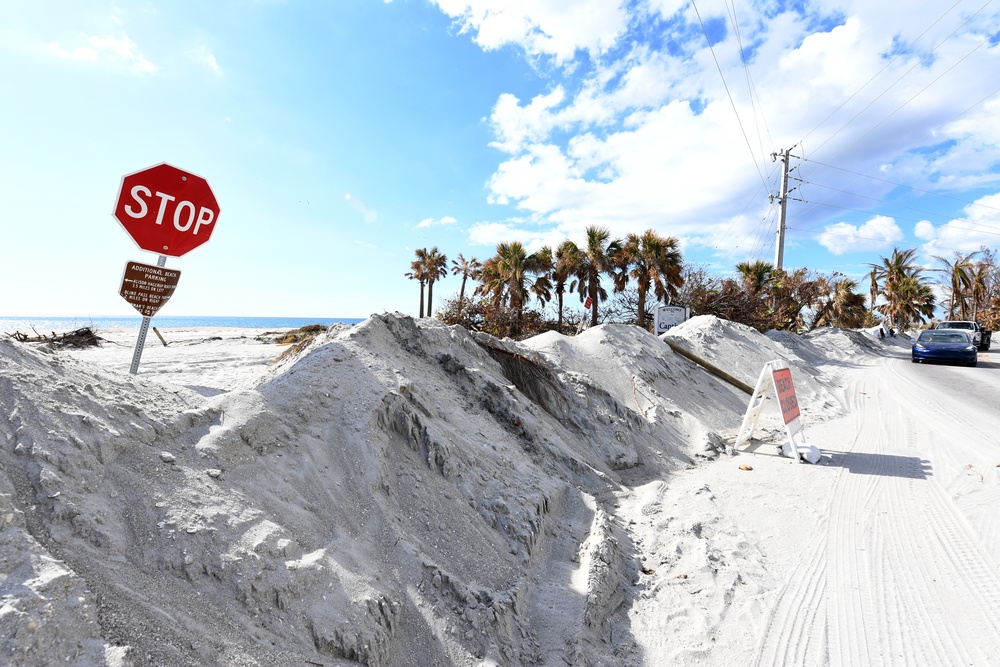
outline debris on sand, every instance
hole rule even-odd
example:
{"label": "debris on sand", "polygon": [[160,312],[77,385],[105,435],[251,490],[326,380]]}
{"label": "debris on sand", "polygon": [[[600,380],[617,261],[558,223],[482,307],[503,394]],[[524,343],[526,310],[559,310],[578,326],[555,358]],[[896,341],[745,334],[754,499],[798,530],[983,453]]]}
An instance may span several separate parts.
{"label": "debris on sand", "polygon": [[95,346],[100,346],[104,339],[98,337],[90,327],[84,327],[73,331],[60,334],[53,333],[49,336],[36,333],[35,337],[19,332],[6,334],[19,342],[38,343],[44,343],[53,348],[75,347],[80,348]]}

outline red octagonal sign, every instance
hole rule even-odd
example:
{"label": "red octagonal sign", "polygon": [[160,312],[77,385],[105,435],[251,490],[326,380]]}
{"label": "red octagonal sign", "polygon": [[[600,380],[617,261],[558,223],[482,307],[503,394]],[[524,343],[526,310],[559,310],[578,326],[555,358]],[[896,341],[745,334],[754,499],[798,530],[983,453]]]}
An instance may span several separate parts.
{"label": "red octagonal sign", "polygon": [[219,207],[207,180],[164,163],[124,176],[113,214],[141,249],[168,256],[179,257],[209,240],[219,215]]}

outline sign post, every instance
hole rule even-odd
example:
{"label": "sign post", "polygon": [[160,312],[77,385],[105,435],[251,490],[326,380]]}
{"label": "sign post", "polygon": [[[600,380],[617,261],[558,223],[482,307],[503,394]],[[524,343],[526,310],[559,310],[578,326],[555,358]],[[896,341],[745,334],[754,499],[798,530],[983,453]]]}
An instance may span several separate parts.
{"label": "sign post", "polygon": [[156,267],[135,263],[128,264],[119,293],[144,315],[130,370],[130,374],[136,374],[152,315],[167,301],[176,286],[180,273],[163,269],[167,256],[179,257],[208,241],[214,229],[220,208],[206,179],[164,163],[123,176],[113,215],[141,249],[159,254]]}

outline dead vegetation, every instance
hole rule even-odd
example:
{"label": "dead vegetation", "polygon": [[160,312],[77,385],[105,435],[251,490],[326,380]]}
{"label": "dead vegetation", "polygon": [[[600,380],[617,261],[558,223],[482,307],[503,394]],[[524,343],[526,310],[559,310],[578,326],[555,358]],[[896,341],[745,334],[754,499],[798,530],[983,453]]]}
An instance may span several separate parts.
{"label": "dead vegetation", "polygon": [[84,348],[85,347],[100,346],[104,339],[99,337],[91,328],[86,327],[60,334],[53,332],[49,335],[39,334],[36,330],[34,337],[20,332],[6,334],[19,342],[34,343],[44,343],[49,347],[58,349],[68,347]]}
{"label": "dead vegetation", "polygon": [[275,359],[273,363],[295,356],[305,349],[314,338],[327,331],[328,327],[322,324],[312,324],[285,332],[265,332],[257,336],[256,339],[263,342],[290,346]]}
{"label": "dead vegetation", "polygon": [[297,329],[285,332],[265,332],[257,336],[257,339],[269,343],[273,343],[281,345],[289,345],[311,340],[320,334],[325,332],[328,327],[322,324],[313,324],[301,327]]}

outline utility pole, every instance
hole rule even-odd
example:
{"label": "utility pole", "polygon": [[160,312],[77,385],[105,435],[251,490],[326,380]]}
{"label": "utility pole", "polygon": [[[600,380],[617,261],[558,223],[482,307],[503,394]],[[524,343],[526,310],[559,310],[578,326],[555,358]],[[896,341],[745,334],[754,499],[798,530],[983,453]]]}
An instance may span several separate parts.
{"label": "utility pole", "polygon": [[777,234],[774,266],[776,270],[781,270],[783,265],[783,255],[785,235],[788,186],[789,160],[791,148],[783,150],[779,153],[776,152],[771,154],[772,162],[780,156],[783,171],[779,198],[780,210],[780,216]]}

